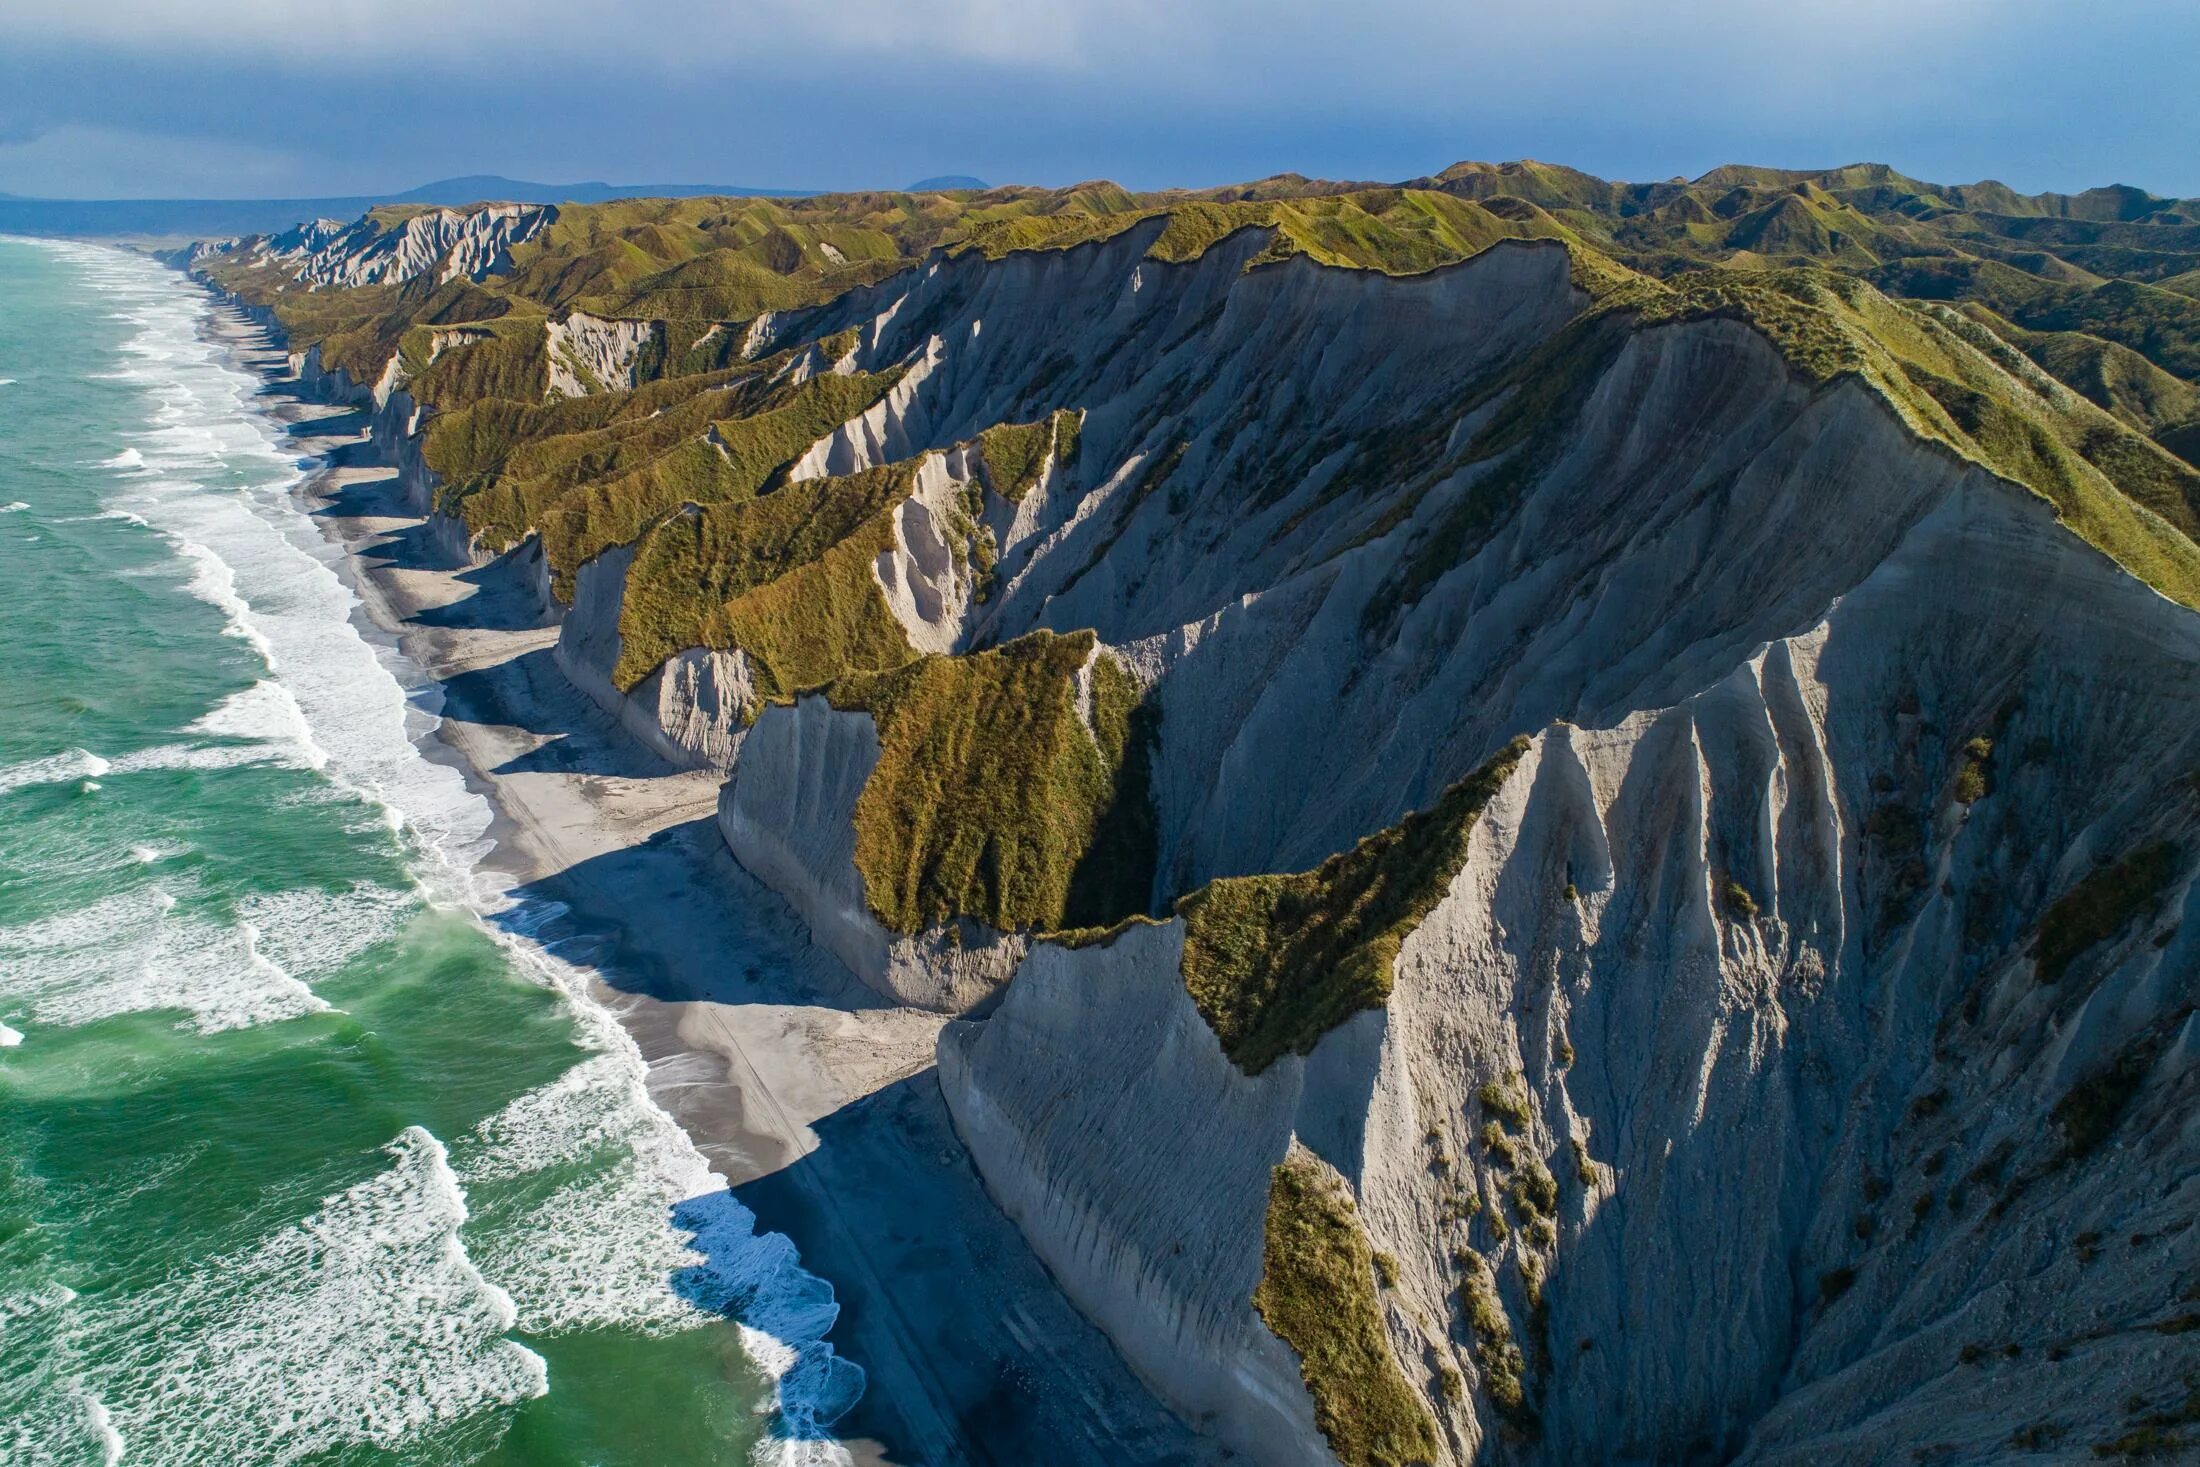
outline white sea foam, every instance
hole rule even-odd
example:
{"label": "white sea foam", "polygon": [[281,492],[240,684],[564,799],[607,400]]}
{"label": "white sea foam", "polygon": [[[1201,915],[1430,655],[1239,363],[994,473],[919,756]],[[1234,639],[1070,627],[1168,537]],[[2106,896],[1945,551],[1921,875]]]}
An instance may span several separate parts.
{"label": "white sea foam", "polygon": [[12,1322],[31,1319],[66,1306],[77,1297],[75,1291],[63,1285],[49,1285],[19,1293],[0,1295],[0,1336],[4,1334]]}
{"label": "white sea foam", "polygon": [[16,385],[18,379],[10,378],[0,378],[0,386]]}
{"label": "white sea foam", "polygon": [[0,768],[0,794],[16,789],[71,781],[106,773],[112,767],[107,760],[80,748],[72,748],[59,754]]}
{"label": "white sea foam", "polygon": [[[589,992],[587,975],[524,935],[505,937],[574,1008],[582,1040],[597,1052],[552,1083],[515,1100],[458,1143],[455,1167],[475,1186],[589,1161],[578,1175],[524,1204],[523,1215],[502,1218],[483,1245],[482,1268],[512,1291],[525,1327],[546,1333],[618,1323],[650,1331],[684,1330],[728,1314],[738,1318],[746,1352],[774,1386],[775,1429],[753,1451],[758,1467],[841,1467],[852,1460],[827,1431],[864,1393],[866,1373],[824,1341],[840,1313],[831,1285],[801,1267],[796,1248],[784,1234],[757,1232],[755,1215],[735,1199],[682,1129],[646,1093],[647,1066],[631,1036]],[[501,914],[508,934],[555,920],[554,903]]]}
{"label": "white sea foam", "polygon": [[490,1445],[504,1424],[494,1409],[545,1394],[549,1383],[542,1358],[507,1337],[516,1319],[511,1300],[476,1269],[463,1240],[467,1204],[440,1142],[423,1128],[409,1127],[386,1147],[391,1163],[366,1181],[324,1200],[311,1215],[228,1257],[213,1259],[107,1310],[162,1319],[161,1331],[131,1328],[127,1318],[101,1318],[116,1346],[103,1354],[94,1382],[137,1460],[185,1467],[234,1461],[238,1443],[252,1443],[255,1461],[284,1465],[364,1443],[390,1452],[427,1437],[442,1444],[441,1459],[463,1458],[446,1434],[471,1432],[470,1449]]}
{"label": "white sea foam", "polygon": [[18,513],[28,511],[31,506],[26,502],[17,500],[0,507],[0,513]]}
{"label": "white sea foam", "polygon": [[110,458],[99,462],[99,467],[121,470],[136,470],[146,467],[146,461],[141,451],[134,447],[129,447]]}
{"label": "white sea foam", "polygon": [[126,1454],[126,1440],[113,1424],[108,1410],[103,1402],[86,1395],[83,1399],[87,1431],[102,1452],[102,1467],[117,1467]]}
{"label": "white sea foam", "polygon": [[11,1048],[19,1046],[23,1040],[23,1034],[0,1021],[0,1048]]}
{"label": "white sea foam", "polygon": [[223,924],[176,915],[177,899],[159,887],[149,887],[110,896],[86,907],[0,930],[0,998],[28,1006],[28,1017],[35,1023],[71,1027],[131,1013],[179,1010],[187,1016],[179,1026],[211,1033],[301,1016],[329,1008],[307,985],[259,952],[259,931],[250,923]]}
{"label": "white sea foam", "polygon": [[301,889],[252,895],[239,903],[239,917],[259,934],[258,951],[287,970],[316,978],[332,975],[368,949],[398,936],[405,922],[420,909],[417,893],[377,886],[360,886],[341,892]]}
{"label": "white sea foam", "polygon": [[[223,613],[227,629],[258,653],[271,691],[214,712],[187,733],[244,739],[243,749],[297,748],[334,783],[379,806],[419,857],[414,870],[432,897],[489,913],[507,900],[476,871],[492,811],[453,768],[422,757],[417,742],[434,729],[438,690],[392,647],[369,642],[354,625],[358,601],[337,572],[342,558],[291,500],[297,469],[249,407],[253,381],[226,368],[198,328],[205,306],[158,267],[115,252],[56,245],[79,260],[94,285],[114,291],[135,331],[121,378],[139,385],[151,405],[151,430],[132,439],[144,469],[123,479],[108,512],[139,519],[167,537],[190,568],[188,590]],[[762,1234],[679,1127],[647,1097],[647,1067],[629,1034],[590,995],[587,975],[506,931],[489,929],[530,975],[564,995],[590,1057],[544,1089],[518,1099],[461,1142],[456,1174],[435,1146],[436,1185],[407,1193],[416,1208],[453,1207],[464,1218],[459,1175],[483,1186],[586,1160],[546,1195],[528,1187],[524,1215],[467,1229],[485,1289],[508,1301],[506,1322],[550,1332],[615,1324],[657,1330],[694,1326],[732,1309],[752,1357],[773,1377],[780,1421],[759,1462],[846,1462],[823,1429],[861,1394],[863,1373],[821,1341],[837,1313],[829,1285],[803,1271],[787,1238]],[[316,892],[250,903],[238,927],[269,969],[312,977],[336,956],[387,932],[392,910],[371,894],[352,907]],[[466,1395],[467,1367],[377,1392],[378,1407],[449,1418],[445,1405],[497,1394]],[[302,1340],[335,1342],[355,1329],[372,1339],[381,1319],[357,1316],[297,1325]],[[331,1392],[379,1361],[316,1359],[315,1377]],[[236,1398],[212,1414],[233,1424],[260,1396],[256,1382],[231,1381]],[[279,908],[292,899],[313,921]]]}
{"label": "white sea foam", "polygon": [[317,769],[326,765],[328,757],[316,740],[296,697],[279,682],[265,679],[230,697],[189,726],[184,732],[197,735],[252,740],[286,747],[301,755],[305,763]]}
{"label": "white sea foam", "polygon": [[207,738],[252,739],[254,743],[170,744],[104,757],[79,748],[0,769],[0,793],[43,785],[97,780],[111,774],[129,774],[159,770],[213,770],[276,761],[316,768],[326,757],[313,742],[301,717],[284,718],[283,700],[247,689],[183,732]]}

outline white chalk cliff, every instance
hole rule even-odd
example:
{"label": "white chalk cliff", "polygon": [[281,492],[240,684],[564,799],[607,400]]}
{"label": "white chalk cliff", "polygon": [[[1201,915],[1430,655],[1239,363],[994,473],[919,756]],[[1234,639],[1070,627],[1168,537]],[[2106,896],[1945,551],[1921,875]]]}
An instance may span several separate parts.
{"label": "white chalk cliff", "polygon": [[[1056,1277],[1164,1399],[1261,1463],[1332,1460],[1296,1355],[1254,1308],[1273,1170],[1296,1142],[1343,1176],[1371,1247],[1394,1262],[1377,1295],[1393,1361],[1430,1416],[1444,1463],[2026,1461],[2075,1461],[2191,1392],[2200,1363],[2200,899],[2200,621],[2077,537],[2039,496],[1920,436],[1858,378],[1813,384],[1748,323],[1718,316],[1625,331],[1522,434],[1506,435],[1534,380],[1493,391],[1589,304],[1560,245],[1517,241],[1413,278],[1255,259],[1268,236],[1245,230],[1186,265],[1146,259],[1158,223],[1068,250],[955,255],[748,329],[778,349],[856,330],[843,370],[903,369],[889,393],[795,460],[796,481],[919,461],[873,579],[913,652],[946,654],[1088,627],[1134,670],[1156,709],[1154,911],[1220,877],[1305,871],[1436,799],[1518,735],[1528,742],[1391,966],[1391,994],[1253,1075],[1230,1057],[1185,985],[1182,915],[1072,945],[967,921],[912,935],[882,926],[855,863],[854,807],[881,755],[873,716],[808,695],[755,712],[752,667],[740,647],[690,648],[626,693],[612,685],[631,547],[582,567],[557,654],[570,676],[667,757],[728,771],[719,817],[730,847],[861,977],[898,1001],[965,1014],[941,1038],[938,1078],[978,1170]],[[1064,408],[1081,415],[1074,463],[1051,453],[1020,498],[987,487],[965,444]],[[541,223],[506,214],[421,265],[398,244],[323,269],[329,284],[479,267]],[[557,326],[573,394],[629,383],[649,327],[574,316]],[[1519,1357],[1522,1404],[1502,1409],[1468,1300],[1490,1278]],[[983,593],[956,547],[974,501],[998,557]],[[421,424],[395,389],[376,424],[399,461]],[[341,239],[301,239],[308,263]]]}

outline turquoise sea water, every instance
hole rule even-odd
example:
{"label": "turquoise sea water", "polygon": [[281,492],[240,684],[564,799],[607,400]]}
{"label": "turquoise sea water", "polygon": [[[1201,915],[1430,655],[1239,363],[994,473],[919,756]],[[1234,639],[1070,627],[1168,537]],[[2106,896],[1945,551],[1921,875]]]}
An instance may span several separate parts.
{"label": "turquoise sea water", "polygon": [[419,754],[433,704],[415,669],[369,634],[320,534],[291,498],[301,467],[251,401],[255,386],[198,337],[207,302],[175,272],[114,250],[0,240],[0,1461],[12,1464],[684,1464],[834,1460],[819,1427],[860,1390],[861,1373],[819,1344],[834,1307],[782,1237],[762,1236],[646,1093],[644,1062],[568,967],[511,933],[531,923],[473,869],[491,813],[454,771]]}

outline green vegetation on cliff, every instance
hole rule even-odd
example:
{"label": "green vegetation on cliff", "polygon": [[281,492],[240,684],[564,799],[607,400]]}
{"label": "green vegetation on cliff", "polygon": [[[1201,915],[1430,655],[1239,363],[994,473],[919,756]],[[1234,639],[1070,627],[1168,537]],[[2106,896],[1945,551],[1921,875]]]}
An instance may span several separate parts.
{"label": "green vegetation on cliff", "polygon": [[1252,1302],[1269,1328],[1298,1354],[1302,1377],[1314,1404],[1316,1422],[1343,1467],[1407,1467],[1439,1459],[1435,1424],[1426,1405],[1407,1380],[1391,1350],[1376,1287],[1375,1260],[1344,1181],[1312,1154],[1296,1147],[1273,1171],[1266,1215],[1262,1274]]}
{"label": "green vegetation on cliff", "polygon": [[1078,413],[1064,409],[1033,423],[999,425],[984,431],[978,441],[990,485],[998,495],[1019,502],[1039,481],[1049,454],[1066,463],[1074,460],[1080,422]]}
{"label": "green vegetation on cliff", "polygon": [[1306,873],[1216,879],[1177,906],[1186,924],[1182,972],[1188,991],[1232,1060],[1247,1074],[1258,1074],[1287,1053],[1308,1054],[1322,1035],[1360,1010],[1382,1006],[1391,991],[1393,965],[1404,940],[1439,901],[1465,861],[1468,839],[1480,813],[1526,753],[1527,740],[1516,739],[1474,772],[1449,786],[1429,810],[1417,812]]}
{"label": "green vegetation on cliff", "polygon": [[880,398],[895,380],[891,374],[827,375],[777,387],[751,379],[719,402],[705,396],[667,425],[659,421],[596,431],[594,445],[570,445],[536,475],[490,474],[453,488],[444,501],[491,548],[505,548],[532,532],[540,536],[558,594],[569,599],[577,568],[603,551],[638,539],[654,520],[683,505],[707,505],[752,497],[815,442]]}
{"label": "green vegetation on cliff", "polygon": [[2072,530],[2169,597],[2200,608],[2200,473],[2118,418],[2053,379],[2002,338],[1960,312],[1891,299],[1861,280],[1815,268],[1749,273],[1698,271],[1661,282],[1639,277],[1617,286],[1568,326],[1487,382],[1464,405],[1491,411],[1472,441],[1442,456],[1369,532],[1381,533],[1408,519],[1422,495],[1450,469],[1488,465],[1417,538],[1388,586],[1367,611],[1371,629],[1418,599],[1440,576],[1475,553],[1569,440],[1582,408],[1634,332],[1716,318],[1739,320],[1766,338],[1802,379],[1819,387],[1853,379],[1886,402],[1912,432],[2040,495]]}
{"label": "green vegetation on cliff", "polygon": [[672,516],[643,539],[630,566],[620,615],[621,653],[612,681],[629,690],[674,654],[687,647],[740,648],[748,657],[759,701],[781,701],[849,672],[887,670],[915,657],[871,573],[875,558],[893,547],[891,512],[911,491],[916,465],[906,463],[849,476],[791,482],[770,493]]}
{"label": "green vegetation on cliff", "polygon": [[[1996,186],[1937,187],[1872,164],[1816,172],[1726,167],[1691,183],[1615,184],[1548,164],[1464,165],[1402,187],[1335,186],[1290,175],[1203,193],[1132,194],[1108,184],[936,194],[846,194],[806,200],[635,200],[563,208],[498,277],[320,292],[286,288],[275,264],[213,260],[207,273],[276,309],[297,343],[319,342],[324,362],[370,382],[395,352],[416,395],[448,415],[487,403],[538,405],[546,379],[543,321],[568,311],[663,323],[637,367],[642,377],[708,374],[728,366],[759,312],[798,313],[905,267],[937,248],[989,257],[1066,248],[1141,226],[1152,259],[1187,263],[1247,229],[1266,232],[1250,266],[1301,255],[1325,265],[1411,275],[1458,262],[1509,238],[1554,241],[1570,250],[1576,279],[1600,306],[1645,326],[1718,314],[1749,321],[1816,383],[1853,375],[1884,395],[1917,431],[2046,496],[2073,529],[2169,596],[2200,605],[2200,476],[2174,455],[2200,449],[2200,303],[2172,286],[2200,275],[2200,233],[2187,206],[2127,189],[2026,197]],[[674,505],[737,496],[743,471],[658,443],[660,462],[638,467],[639,448],[554,492],[536,481],[485,489],[435,461],[474,530],[494,548],[541,531],[561,591],[581,560],[632,538]],[[1534,466],[1525,462],[1491,473],[1408,563],[1401,604],[1475,544]],[[1003,434],[985,446],[998,488],[1011,495],[1028,482],[1030,441]],[[1865,278],[1898,295],[1961,304],[1963,311],[1920,309],[1868,290]],[[1595,350],[1558,379],[1568,389],[1592,384]],[[722,423],[772,408],[741,401],[713,420]],[[1465,451],[1469,464],[1504,451],[1484,440]],[[1611,338],[1592,329],[1576,339],[1598,349]]]}
{"label": "green vegetation on cliff", "polygon": [[1896,302],[1857,279],[1813,270],[1739,278],[1686,277],[1671,296],[1655,299],[1642,309],[1644,323],[1732,314],[1761,330],[1811,380],[1824,383],[1846,375],[1863,381],[1891,404],[1912,429],[2048,499],[2068,526],[2164,593],[2191,606],[2200,606],[2200,473],[2071,391],[2027,378],[2032,365],[1990,332],[1959,313]]}
{"label": "green vegetation on cliff", "polygon": [[1073,871],[1060,925],[1071,928],[1101,927],[1149,911],[1158,847],[1158,828],[1150,781],[1160,736],[1158,705],[1112,655],[1096,656],[1091,667],[1091,724],[1105,764],[1112,772],[1110,794],[1086,848]]}
{"label": "green vegetation on cliff", "polygon": [[[842,678],[826,690],[835,707],[868,711],[877,725],[881,756],[857,803],[855,857],[872,910],[889,929],[908,934],[964,916],[1004,930],[1059,929],[1070,911],[1080,868],[1119,795],[1143,799],[1144,789],[1119,786],[1118,775],[1134,745],[1134,700],[1117,670],[1095,676],[1094,727],[1089,729],[1078,705],[1078,677],[1098,647],[1089,631],[1062,637],[1042,630],[995,649],[960,657],[929,656],[888,673]],[[1114,919],[1121,911],[1091,912],[1105,897],[1095,893],[1083,915]],[[1142,905],[1145,893],[1124,882],[1122,899]]]}
{"label": "green vegetation on cliff", "polygon": [[1526,1360],[1516,1341],[1494,1276],[1482,1256],[1463,1249],[1459,1260],[1464,1271],[1460,1291],[1463,1312],[1474,1343],[1474,1355],[1487,1396],[1501,1419],[1521,1434],[1532,1434],[1536,1425],[1535,1413],[1527,1400],[1525,1380]]}

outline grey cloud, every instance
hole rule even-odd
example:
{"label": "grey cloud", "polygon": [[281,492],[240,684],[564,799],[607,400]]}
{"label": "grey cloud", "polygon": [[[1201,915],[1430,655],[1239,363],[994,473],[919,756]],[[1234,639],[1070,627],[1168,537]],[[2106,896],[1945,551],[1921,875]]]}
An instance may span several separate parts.
{"label": "grey cloud", "polygon": [[[287,0],[83,0],[0,18],[0,92],[24,115],[292,155],[298,192],[393,189],[453,172],[822,187],[873,186],[944,171],[1046,183],[1106,175],[1136,186],[1211,183],[1289,168],[1333,176],[1403,178],[1466,157],[1541,156],[1621,177],[1666,177],[1736,160],[1823,165],[1871,157],[1951,182],[1994,174],[2022,187],[2076,187],[2113,180],[2200,194],[2200,98],[2181,74],[2200,46],[2200,8],[2157,0],[2102,0],[2079,19],[2049,0],[1673,0],[1655,8],[1632,0],[1380,0],[1345,6],[1333,0],[836,0],[628,0],[362,0],[314,7]],[[241,163],[236,189],[265,187],[273,163]]]}

